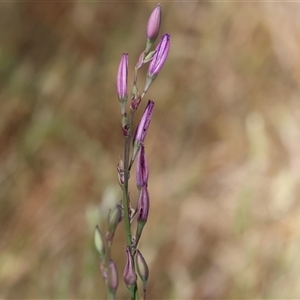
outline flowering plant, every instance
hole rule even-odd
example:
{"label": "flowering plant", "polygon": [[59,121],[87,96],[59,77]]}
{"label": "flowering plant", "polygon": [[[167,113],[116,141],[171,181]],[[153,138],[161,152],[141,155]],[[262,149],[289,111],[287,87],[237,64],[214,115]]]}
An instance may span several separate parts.
{"label": "flowering plant", "polygon": [[[123,52],[117,74],[117,92],[120,106],[121,116],[122,133],[124,138],[124,159],[122,156],[117,166],[118,178],[123,195],[121,203],[116,204],[114,208],[109,212],[108,219],[108,229],[104,239],[98,226],[96,226],[94,238],[97,251],[99,255],[101,272],[107,287],[108,295],[108,299],[115,299],[115,295],[118,285],[118,276],[117,267],[111,256],[111,250],[114,236],[118,223],[124,220],[126,243],[125,251],[126,255],[126,262],[123,274],[123,279],[130,293],[130,298],[135,300],[139,298],[137,280],[137,272],[143,284],[143,299],[146,299],[146,288],[149,275],[149,269],[145,259],[142,254],[137,248],[145,225],[147,221],[150,207],[150,201],[148,187],[148,181],[149,171],[145,151],[145,140],[153,112],[154,106],[154,101],[149,100],[134,135],[132,128],[134,116],[143,98],[161,70],[168,56],[170,45],[170,34],[163,35],[155,50],[150,51],[159,33],[162,15],[160,3],[158,4],[149,17],[147,28],[147,40],[145,49],[139,57],[134,70],[134,80],[131,92],[130,105],[130,111],[128,115],[126,111],[126,106],[128,98],[128,54]],[[136,160],[136,183],[139,194],[136,209],[131,208],[128,188],[129,174],[135,160]],[[138,72],[141,67],[149,62],[145,85],[141,95],[137,86]],[[135,218],[137,223],[135,236],[132,232],[132,224]]]}

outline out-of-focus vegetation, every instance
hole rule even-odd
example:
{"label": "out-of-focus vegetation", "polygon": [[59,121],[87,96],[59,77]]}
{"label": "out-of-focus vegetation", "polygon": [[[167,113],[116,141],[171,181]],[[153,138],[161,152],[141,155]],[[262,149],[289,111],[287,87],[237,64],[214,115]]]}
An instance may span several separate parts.
{"label": "out-of-focus vegetation", "polygon": [[[149,264],[151,274],[148,289],[148,299],[300,298],[300,198],[300,7],[298,3],[272,3],[162,2],[163,14],[162,32],[171,33],[171,49],[168,61],[147,95],[156,102],[154,116],[147,136],[146,147],[150,168],[149,188],[152,208],[139,247]],[[131,71],[145,44],[145,30],[148,16],[157,3],[95,2],[63,2],[1,2],[0,18],[0,298],[15,299],[35,298],[42,299],[102,299],[106,296],[93,243],[93,233],[95,225],[105,228],[108,210],[121,196],[116,177],[116,165],[123,148],[115,80],[118,65],[122,52],[129,52]],[[124,263],[124,235],[122,225],[118,230],[112,255],[118,264],[121,282]],[[118,299],[128,299],[127,291],[120,282]],[[140,73],[140,89],[144,83],[145,70]],[[132,199],[134,203],[135,188],[132,182]]]}

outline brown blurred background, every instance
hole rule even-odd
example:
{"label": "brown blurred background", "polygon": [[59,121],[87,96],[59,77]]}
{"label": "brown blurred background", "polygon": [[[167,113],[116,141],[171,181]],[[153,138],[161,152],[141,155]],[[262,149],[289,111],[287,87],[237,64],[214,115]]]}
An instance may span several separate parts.
{"label": "brown blurred background", "polygon": [[[148,299],[175,299],[300,298],[300,211],[299,200],[300,184],[300,3],[280,3],[162,2],[163,20],[161,33],[171,33],[171,49],[167,63],[146,96],[157,101],[146,142],[146,148],[150,169],[149,186],[152,210],[139,247],[149,264],[151,274],[148,289]],[[121,193],[116,178],[116,165],[123,148],[115,80],[117,69],[122,52],[129,52],[131,85],[132,70],[145,44],[145,30],[148,17],[157,2],[82,2],[66,2],[1,3],[0,10],[0,299],[102,299],[106,296],[93,243],[93,234],[96,223],[105,230],[108,210],[120,199]],[[124,235],[122,224],[118,231],[112,255],[119,265],[120,283],[117,299],[129,299],[121,279],[124,265]],[[146,69],[142,69],[139,77],[142,90]],[[131,183],[132,201],[136,201],[134,182]]]}

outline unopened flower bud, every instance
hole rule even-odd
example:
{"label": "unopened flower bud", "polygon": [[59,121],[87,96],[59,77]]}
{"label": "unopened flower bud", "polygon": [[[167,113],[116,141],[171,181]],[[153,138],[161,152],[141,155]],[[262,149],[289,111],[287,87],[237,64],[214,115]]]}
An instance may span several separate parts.
{"label": "unopened flower bud", "polygon": [[159,3],[155,9],[152,12],[149,18],[147,26],[147,38],[153,43],[156,39],[159,33],[159,28],[160,30],[162,12],[161,8],[161,4]]}
{"label": "unopened flower bud", "polygon": [[101,231],[100,230],[98,226],[98,224],[95,229],[94,236],[94,243],[97,251],[100,257],[101,262],[104,262],[105,260],[105,253],[106,251],[104,241],[102,237]]}
{"label": "unopened flower bud", "polygon": [[132,255],[131,255],[129,247],[127,245],[126,250],[126,262],[124,270],[123,277],[125,283],[128,288],[129,288],[136,285],[137,280],[137,276],[135,272],[134,263]]}
{"label": "unopened flower bud", "polygon": [[155,79],[162,68],[167,59],[170,47],[170,35],[168,34],[164,34],[161,39],[160,43],[158,44],[156,48],[156,52],[153,57],[149,65],[148,71],[146,79],[146,82],[143,93],[144,94],[147,92],[150,86]]}
{"label": "unopened flower bud", "polygon": [[137,207],[137,221],[136,240],[135,247],[137,247],[140,238],[144,227],[147,221],[148,216],[150,207],[150,201],[149,196],[148,189],[146,185],[143,185],[140,191]]}
{"label": "unopened flower bud", "polygon": [[145,148],[143,144],[141,144],[140,149],[137,156],[136,173],[136,180],[137,188],[140,190],[143,185],[148,185],[148,178],[149,172],[148,165],[145,154]]}
{"label": "unopened flower bud", "polygon": [[108,219],[108,231],[106,235],[107,242],[110,244],[111,244],[117,227],[122,218],[122,212],[121,208],[119,204],[118,204],[109,212]]}
{"label": "unopened flower bud", "polygon": [[108,286],[109,290],[111,293],[115,294],[118,287],[118,274],[116,265],[113,261],[112,258],[109,263],[109,267],[108,282]]}
{"label": "unopened flower bud", "polygon": [[149,100],[141,119],[136,130],[133,141],[133,153],[132,155],[131,162],[133,162],[139,150],[140,146],[144,141],[147,131],[149,127],[154,107],[154,102],[151,100]]}
{"label": "unopened flower bud", "polygon": [[137,272],[143,283],[143,287],[145,292],[146,291],[147,279],[148,281],[149,273],[149,269],[147,264],[143,256],[139,250],[137,250],[136,255]]}
{"label": "unopened flower bud", "polygon": [[127,90],[128,70],[128,55],[127,53],[123,53],[119,66],[117,76],[117,89],[119,100],[121,107],[121,115],[125,114],[125,107],[127,99]]}
{"label": "unopened flower bud", "polygon": [[149,199],[149,195],[147,186],[144,185],[141,189],[138,201],[137,208],[137,221],[139,222],[146,223],[148,216],[150,203]]}

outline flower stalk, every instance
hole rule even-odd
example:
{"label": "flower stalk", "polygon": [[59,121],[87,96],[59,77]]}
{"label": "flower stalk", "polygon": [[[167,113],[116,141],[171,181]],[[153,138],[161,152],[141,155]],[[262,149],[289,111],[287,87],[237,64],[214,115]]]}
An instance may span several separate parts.
{"label": "flower stalk", "polygon": [[[97,252],[100,258],[100,267],[103,279],[107,286],[108,296],[109,299],[115,299],[115,295],[118,287],[118,276],[117,267],[111,256],[111,249],[113,244],[115,233],[119,223],[124,219],[125,236],[126,248],[125,246],[126,258],[126,262],[123,274],[123,279],[130,293],[130,299],[135,300],[139,299],[137,279],[137,272],[143,284],[143,299],[146,299],[146,286],[149,274],[149,269],[143,256],[137,248],[145,226],[147,222],[150,208],[150,200],[148,186],[149,169],[145,153],[145,141],[154,109],[154,101],[150,99],[147,103],[143,114],[133,135],[133,124],[135,113],[138,109],[141,103],[143,98],[165,63],[169,52],[170,44],[170,34],[163,35],[155,50],[151,50],[158,36],[161,24],[162,13],[161,8],[161,4],[158,4],[151,14],[148,20],[146,34],[146,46],[144,50],[140,55],[135,66],[131,91],[129,113],[126,109],[128,97],[128,53],[123,53],[118,67],[116,84],[118,100],[120,105],[121,123],[121,130],[124,140],[124,152],[117,165],[118,182],[122,190],[122,198],[121,203],[115,204],[114,208],[109,212],[107,225],[108,227],[104,241],[98,225],[96,228],[94,239]],[[130,172],[136,159],[136,185],[139,193],[136,210],[131,207],[131,201],[128,186],[129,186]],[[149,63],[148,72],[146,78],[146,83],[142,93],[140,94],[137,81],[139,69],[144,65]],[[134,221],[137,223],[135,236],[132,234],[131,225]]]}

